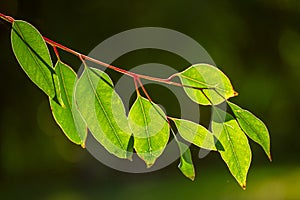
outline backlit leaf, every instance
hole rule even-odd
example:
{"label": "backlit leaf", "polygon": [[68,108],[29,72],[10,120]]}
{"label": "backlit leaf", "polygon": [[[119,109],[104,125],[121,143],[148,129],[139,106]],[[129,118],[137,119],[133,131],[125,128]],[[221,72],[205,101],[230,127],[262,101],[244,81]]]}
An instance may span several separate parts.
{"label": "backlit leaf", "polygon": [[248,171],[250,166],[252,154],[251,156],[251,150],[246,136],[239,126],[238,122],[229,114],[215,107],[213,113],[212,130],[213,132],[221,143],[225,150],[219,152],[222,158],[227,165],[231,173],[235,178],[244,190],[246,187],[246,179]]}
{"label": "backlit leaf", "polygon": [[192,180],[194,180],[195,176],[195,171],[192,159],[191,154],[189,147],[185,144],[181,142],[177,141],[181,156],[180,157],[180,163],[178,166],[178,167],[183,174],[187,177]]}
{"label": "backlit leaf", "polygon": [[187,141],[198,146],[199,147],[204,148],[210,150],[217,150],[215,144],[214,138],[212,133],[200,124],[197,124],[191,121],[180,119],[171,118],[174,122],[176,126],[181,137]]}
{"label": "backlit leaf", "polygon": [[15,20],[12,25],[11,38],[12,48],[15,55],[20,65],[31,80],[51,98],[55,97],[55,90],[52,75],[54,73],[53,66],[48,49],[44,40],[38,30],[28,23],[24,21]]}
{"label": "backlit leaf", "polygon": [[226,75],[220,70],[218,68],[208,64],[195,64],[185,70],[177,75],[180,79],[183,85],[188,87],[184,87],[185,91],[190,98],[197,103],[203,105],[211,105],[211,103],[215,105],[223,102],[224,100],[237,95],[232,86],[230,81]]}
{"label": "backlit leaf", "polygon": [[121,99],[115,91],[111,80],[107,74],[97,69],[85,67],[85,68],[76,86],[75,97],[79,110],[88,127],[95,138],[98,141],[111,153],[120,158],[125,158],[132,159],[127,156],[132,154],[127,152],[128,145],[131,134],[123,103]]}
{"label": "backlit leaf", "polygon": [[271,161],[270,144],[270,138],[268,130],[264,123],[254,115],[250,112],[241,108],[238,106],[230,102],[228,102],[228,103],[237,119],[242,130],[254,141],[261,145],[265,152]]}
{"label": "backlit leaf", "polygon": [[156,160],[162,153],[167,144],[169,137],[169,126],[165,114],[160,107],[155,104],[147,99],[139,95],[131,108],[128,117],[130,126],[134,136],[134,147],[139,157],[143,159],[148,167],[152,166]]}
{"label": "backlit leaf", "polygon": [[67,137],[74,143],[84,145],[87,133],[87,129],[85,124],[80,115],[80,114],[76,108],[75,102],[73,100],[73,93],[77,77],[74,71],[68,66],[62,62],[58,61],[55,67],[56,76],[57,76],[56,86],[59,99],[60,105],[52,99],[50,99],[50,103],[53,115],[56,121],[59,125]]}

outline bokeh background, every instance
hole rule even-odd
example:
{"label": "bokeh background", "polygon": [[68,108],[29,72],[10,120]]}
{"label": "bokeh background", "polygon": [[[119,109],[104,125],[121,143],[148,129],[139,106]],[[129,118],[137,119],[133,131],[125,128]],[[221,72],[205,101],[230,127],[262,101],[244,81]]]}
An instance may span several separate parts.
{"label": "bokeh background", "polygon": [[[79,0],[68,1],[54,0],[0,0],[0,12],[32,23],[45,35],[54,40],[87,54],[99,43],[109,37],[122,31],[138,27],[153,26],[169,28],[179,31],[195,39],[207,50],[217,65],[228,75],[239,94],[233,101],[250,110],[265,122],[270,131],[273,162],[269,162],[260,147],[251,141],[253,160],[249,173],[246,192],[240,188],[217,153],[211,153],[203,159],[197,159],[197,149],[193,147],[193,154],[195,158],[196,178],[194,182],[187,180],[177,169],[177,162],[162,170],[147,174],[129,174],[113,170],[100,163],[84,150],[68,141],[52,118],[46,96],[30,82],[14,58],[10,44],[9,24],[0,22],[0,65],[1,69],[0,88],[1,92],[0,107],[0,199],[36,199],[57,200],[112,199],[280,199],[300,199],[299,119],[300,103],[300,1],[296,0],[206,1],[156,1],[111,1]],[[180,71],[188,66],[185,61],[165,52],[158,51],[140,50],[121,57],[114,63],[126,69],[142,64],[152,62],[166,64]],[[161,104],[172,104],[170,99],[157,89],[153,94]],[[71,55],[61,53],[62,58],[76,69],[81,63]],[[113,79],[117,80],[119,75],[112,73]],[[204,121],[208,119],[209,115],[204,114]],[[203,112],[208,113],[207,108],[201,108]]]}

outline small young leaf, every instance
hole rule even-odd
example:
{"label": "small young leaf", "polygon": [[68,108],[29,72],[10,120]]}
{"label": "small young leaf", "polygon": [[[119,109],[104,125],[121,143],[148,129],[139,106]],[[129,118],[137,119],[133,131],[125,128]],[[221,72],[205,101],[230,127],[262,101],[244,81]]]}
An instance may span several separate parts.
{"label": "small young leaf", "polygon": [[271,161],[270,144],[270,138],[268,130],[264,123],[254,115],[250,112],[241,108],[238,106],[230,102],[228,102],[229,105],[238,121],[240,126],[245,133],[254,141],[261,145],[265,152]]}
{"label": "small young leaf", "polygon": [[208,64],[195,64],[185,70],[177,75],[180,79],[183,85],[186,86],[184,89],[188,96],[194,101],[199,104],[204,105],[211,105],[212,102],[214,105],[222,103],[226,99],[236,96],[238,94],[234,90],[228,77],[221,71],[218,68]]}
{"label": "small young leaf", "polygon": [[251,160],[251,150],[249,145],[248,140],[244,133],[240,128],[238,122],[229,114],[217,108],[214,108],[213,114],[212,127],[212,131],[218,138],[224,148],[224,151],[219,151],[223,160],[227,165],[231,173],[235,178],[244,190],[246,187],[246,179],[248,171],[250,166]]}
{"label": "small young leaf", "polygon": [[183,174],[188,178],[192,180],[194,180],[195,176],[195,171],[192,159],[191,154],[189,147],[185,144],[181,142],[177,141],[181,156],[180,158],[180,162],[178,166],[178,167]]}
{"label": "small young leaf", "polygon": [[134,136],[134,147],[139,157],[143,159],[148,167],[150,167],[154,164],[156,160],[162,153],[164,149],[167,144],[169,137],[169,126],[165,114],[160,107],[139,95],[132,106],[129,112],[128,118],[130,126]]}
{"label": "small young leaf", "polygon": [[183,138],[184,139],[189,142],[196,145],[196,146],[210,150],[217,150],[215,144],[214,137],[212,133],[204,127],[199,124],[186,120],[180,119],[171,118],[174,122],[177,128],[179,133]]}
{"label": "small young leaf", "polygon": [[77,78],[75,72],[68,66],[60,61],[58,61],[55,67],[55,70],[57,78],[55,82],[56,83],[57,95],[56,95],[59,99],[60,105],[52,99],[50,99],[50,104],[54,118],[61,128],[67,137],[73,142],[77,144],[81,144],[83,147],[87,134],[87,129],[85,124],[76,108],[74,104],[73,97],[73,93],[75,85]]}
{"label": "small young leaf", "polygon": [[12,48],[15,55],[20,65],[31,80],[51,98],[55,97],[55,90],[52,75],[54,73],[53,66],[49,52],[45,42],[38,30],[28,23],[24,21],[15,20],[12,25],[11,38]]}
{"label": "small young leaf", "polygon": [[97,69],[85,67],[83,72],[77,83],[75,91],[75,98],[80,112],[88,127],[95,138],[97,140],[111,153],[120,158],[125,158],[132,159],[127,155],[132,155],[127,152],[128,145],[131,134],[123,103],[121,99],[115,91],[111,80],[107,74]]}

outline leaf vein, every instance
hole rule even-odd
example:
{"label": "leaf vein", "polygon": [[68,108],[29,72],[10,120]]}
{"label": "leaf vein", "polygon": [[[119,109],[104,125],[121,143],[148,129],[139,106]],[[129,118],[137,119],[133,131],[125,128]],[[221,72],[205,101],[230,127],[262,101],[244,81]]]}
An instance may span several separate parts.
{"label": "leaf vein", "polygon": [[89,71],[87,71],[88,79],[94,93],[97,99],[98,104],[99,104],[103,111],[106,119],[107,119],[108,122],[113,131],[114,134],[118,141],[118,142],[122,149],[124,149],[124,146],[119,137],[116,130],[108,116],[108,115],[105,109],[104,108],[102,101],[101,101],[99,96],[93,84],[90,76]]}
{"label": "leaf vein", "polygon": [[145,125],[145,130],[147,138],[148,148],[150,155],[153,156],[152,152],[152,148],[150,136],[148,126],[148,122],[146,116],[145,110],[141,101],[143,100],[140,98],[139,97],[139,102],[141,107],[143,118]]}

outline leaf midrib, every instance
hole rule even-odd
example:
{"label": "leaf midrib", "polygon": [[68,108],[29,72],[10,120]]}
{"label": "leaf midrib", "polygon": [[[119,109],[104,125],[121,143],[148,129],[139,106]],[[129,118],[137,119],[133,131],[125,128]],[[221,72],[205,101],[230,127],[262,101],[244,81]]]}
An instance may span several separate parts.
{"label": "leaf midrib", "polygon": [[[261,143],[262,141],[263,143],[263,139],[262,139],[260,134],[257,134],[258,131],[253,127],[249,124],[247,120],[245,120],[244,116],[240,113],[236,114],[239,115],[241,119],[245,122],[252,131],[256,133],[256,135]],[[246,131],[243,132],[246,132],[247,136],[248,135]],[[245,110],[241,110],[244,111],[245,113]]]}
{"label": "leaf midrib", "polygon": [[109,123],[109,124],[113,131],[115,136],[117,139],[119,144],[124,151],[124,146],[119,137],[116,130],[108,116],[108,115],[105,109],[104,108],[99,96],[98,97],[98,93],[97,93],[92,81],[88,70],[87,69],[87,74],[89,82],[95,95],[97,99],[98,104],[99,104],[102,109],[104,113],[105,117]]}
{"label": "leaf midrib", "polygon": [[67,104],[67,106],[69,109],[70,111],[71,109],[71,102],[67,93],[67,90],[65,82],[64,74],[62,68],[63,67],[59,67],[59,69],[61,76],[60,75],[61,78],[64,91],[67,101],[68,106]]}
{"label": "leaf midrib", "polygon": [[[230,146],[234,156],[233,156],[235,161],[237,162],[235,162],[237,165],[238,173],[240,177],[240,178],[244,178],[243,177],[241,170],[241,166],[237,155],[234,149],[234,145],[230,136],[229,132],[227,128],[227,124],[226,123],[222,123],[223,129],[225,131],[227,138],[225,138],[229,140],[229,142]],[[220,121],[221,117],[218,112],[218,111],[216,112],[219,118]]]}
{"label": "leaf midrib", "polygon": [[232,141],[231,137],[228,130],[226,126],[226,124],[222,124],[223,128],[224,127],[228,140],[229,138],[229,143],[231,148],[234,155],[234,161],[235,159],[237,166],[238,164],[237,170],[238,168],[238,172],[241,178],[243,177],[241,170],[241,166],[237,155],[234,149],[234,145]]}
{"label": "leaf midrib", "polygon": [[145,124],[144,128],[145,126],[146,137],[147,135],[148,150],[151,156],[153,156],[152,149],[151,141],[148,127],[148,122],[146,116],[145,110],[143,106],[141,97],[139,97],[139,100],[138,98],[141,107],[143,118]]}
{"label": "leaf midrib", "polygon": [[[42,69],[43,69],[39,62],[37,61],[35,57],[32,53],[33,53],[29,47],[28,47],[26,43],[23,42],[28,50],[28,51],[36,64],[39,66],[39,70],[40,70],[43,76],[46,81],[47,85],[50,87],[52,87],[52,85],[49,81],[45,73]],[[15,23],[15,25],[19,32],[22,37],[23,40],[26,41],[25,37],[22,32],[20,28],[19,29],[19,25]],[[16,35],[19,37],[17,33]]]}
{"label": "leaf midrib", "polygon": [[181,74],[180,76],[191,81],[195,82],[199,84],[205,85],[207,87],[211,87],[216,89],[221,90],[221,91],[226,93],[228,91],[224,89],[217,86],[215,86],[219,84],[214,85],[208,84],[192,78],[186,76]]}
{"label": "leaf midrib", "polygon": [[[203,144],[206,143],[204,142],[208,140],[205,140],[205,137],[204,140],[203,137],[202,139],[198,133],[198,131],[197,129],[195,136],[194,134],[194,139],[196,137],[200,139],[201,140],[203,139],[203,141],[202,141],[202,145],[200,146],[205,146]],[[188,131],[193,132],[195,131],[190,128],[190,127],[180,124],[181,127],[182,125],[182,127],[187,129]],[[206,135],[211,134],[208,132],[204,135]],[[201,147],[203,148],[204,148],[206,147]],[[204,136],[206,137],[208,136]]]}

